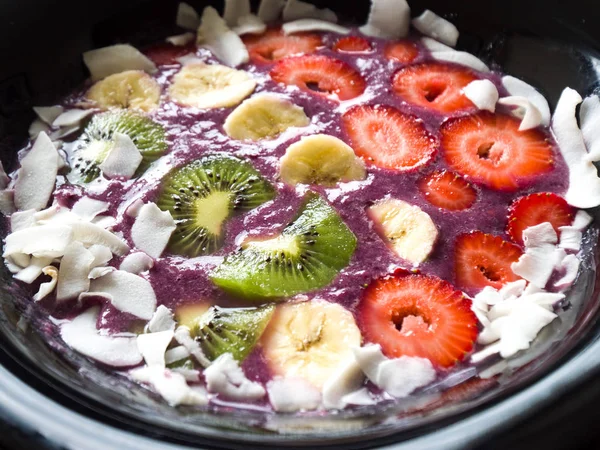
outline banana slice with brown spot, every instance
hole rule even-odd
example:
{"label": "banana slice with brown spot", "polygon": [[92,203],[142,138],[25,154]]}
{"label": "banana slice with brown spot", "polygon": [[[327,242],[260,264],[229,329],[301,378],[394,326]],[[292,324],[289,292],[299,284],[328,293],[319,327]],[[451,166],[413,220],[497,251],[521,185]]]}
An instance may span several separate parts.
{"label": "banana slice with brown spot", "polygon": [[90,88],[86,94],[86,98],[94,103],[97,107],[108,109],[112,108],[129,109],[139,109],[145,111],[150,111],[156,108],[160,102],[161,89],[156,80],[143,71],[137,70],[130,70],[111,75],[97,82]]}

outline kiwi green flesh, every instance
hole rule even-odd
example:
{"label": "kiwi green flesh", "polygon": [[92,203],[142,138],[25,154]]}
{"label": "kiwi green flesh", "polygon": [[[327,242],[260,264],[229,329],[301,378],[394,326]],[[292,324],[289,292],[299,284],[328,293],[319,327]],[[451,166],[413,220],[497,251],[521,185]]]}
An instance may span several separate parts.
{"label": "kiwi green flesh", "polygon": [[332,207],[317,195],[310,193],[296,219],[283,230],[280,236],[264,241],[251,241],[244,244],[240,251],[228,256],[211,274],[212,281],[219,287],[232,295],[250,300],[276,300],[298,294],[312,291],[326,286],[338,275],[339,271],[348,265],[356,247],[357,239]]}
{"label": "kiwi green flesh", "polygon": [[72,171],[69,178],[75,182],[89,183],[98,177],[101,172],[98,165],[102,163],[111,150],[113,135],[117,132],[128,135],[142,154],[142,161],[136,175],[143,173],[151,163],[164,154],[168,147],[165,137],[165,131],[162,126],[142,114],[130,111],[107,111],[93,116],[79,139],[71,159]]}
{"label": "kiwi green flesh", "polygon": [[205,356],[212,361],[225,353],[230,353],[238,361],[243,361],[253,349],[263,333],[271,318],[275,309],[272,304],[256,308],[221,308],[214,305],[200,317],[192,330],[192,334],[199,343]]}
{"label": "kiwi green flesh", "polygon": [[224,235],[224,226],[228,219],[234,215],[248,211],[274,198],[275,190],[250,163],[229,155],[219,154],[206,157],[174,170],[164,179],[162,189],[156,203],[161,210],[170,212],[176,223],[176,228],[169,242],[168,249],[171,253],[192,257],[214,253],[223,245]]}

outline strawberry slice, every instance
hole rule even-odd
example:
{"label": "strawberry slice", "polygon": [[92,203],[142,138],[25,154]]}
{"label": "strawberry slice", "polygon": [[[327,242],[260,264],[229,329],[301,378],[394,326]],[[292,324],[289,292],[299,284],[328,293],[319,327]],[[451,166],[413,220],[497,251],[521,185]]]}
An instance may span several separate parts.
{"label": "strawberry slice", "polygon": [[545,134],[538,130],[519,131],[520,120],[508,115],[497,115],[485,112],[475,115],[452,119],[444,123],[440,130],[445,159],[451,168],[461,174],[489,187],[500,190],[513,191],[529,183],[533,177],[538,176],[551,170],[553,166],[553,155],[552,148]]}
{"label": "strawberry slice", "polygon": [[162,43],[154,45],[145,49],[144,54],[158,66],[174,64],[178,63],[177,58],[181,57],[187,54],[195,52],[195,45],[193,42],[184,46],[176,46],[169,43]]}
{"label": "strawberry slice", "polygon": [[458,236],[455,245],[455,275],[457,285],[464,289],[480,290],[487,285],[498,289],[508,282],[515,281],[520,278],[511,270],[511,264],[517,261],[523,252],[519,247],[498,237],[478,231],[475,231]]}
{"label": "strawberry slice", "polygon": [[425,164],[430,161],[436,150],[437,144],[419,119],[413,116],[405,114],[390,106],[378,105],[374,106],[360,105],[352,108],[343,115],[342,120],[343,127],[348,135],[356,154],[375,165],[382,168],[398,170],[410,170]]}
{"label": "strawberry slice", "polygon": [[313,52],[318,48],[322,46],[322,41],[320,35],[309,33],[299,33],[292,35],[285,35],[279,27],[275,29],[270,29],[260,35],[244,35],[242,39],[248,50],[252,62],[267,64],[293,55],[308,54]]}
{"label": "strawberry slice", "polygon": [[535,193],[520,198],[513,202],[509,210],[507,233],[515,243],[523,245],[522,233],[526,228],[546,222],[551,223],[555,231],[559,233],[559,227],[571,225],[576,211],[561,197],[553,193]]}
{"label": "strawberry slice", "polygon": [[467,110],[474,108],[473,103],[462,93],[462,89],[477,78],[474,72],[465,68],[443,63],[431,62],[403,67],[393,76],[393,89],[395,93],[409,103],[443,113],[450,113]]}
{"label": "strawberry slice", "polygon": [[342,61],[324,55],[311,55],[283,59],[277,63],[270,73],[272,79],[277,82],[297,86],[304,90],[318,93],[328,96],[335,96],[340,100],[349,100],[362,94],[366,86],[364,79],[354,68]]}
{"label": "strawberry slice", "polygon": [[380,344],[384,353],[391,358],[406,356],[427,358],[435,365],[442,367],[449,367],[461,360],[472,350],[474,342],[478,334],[477,319],[471,309],[471,302],[463,294],[448,283],[436,277],[417,274],[411,274],[402,276],[391,276],[376,280],[369,285],[359,306],[359,316],[365,341]]}
{"label": "strawberry slice", "polygon": [[401,41],[388,43],[385,47],[384,51],[384,55],[387,59],[398,62],[406,64],[413,62],[417,58],[419,54],[419,48],[413,41],[407,40]]}
{"label": "strawberry slice", "polygon": [[457,174],[447,171],[437,171],[421,179],[418,185],[421,192],[429,203],[440,208],[453,211],[459,211],[467,209],[473,205],[477,198],[477,192],[470,184]]}
{"label": "strawberry slice", "polygon": [[364,38],[357,36],[348,36],[340,39],[334,44],[333,49],[335,51],[345,53],[362,53],[370,51],[372,48],[370,43]]}

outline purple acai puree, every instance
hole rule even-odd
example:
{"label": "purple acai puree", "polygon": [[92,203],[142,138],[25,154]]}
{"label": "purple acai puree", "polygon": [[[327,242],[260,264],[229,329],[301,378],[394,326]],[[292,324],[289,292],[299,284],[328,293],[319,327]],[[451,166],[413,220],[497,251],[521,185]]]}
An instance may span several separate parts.
{"label": "purple acai puree", "polygon": [[[285,133],[277,139],[253,143],[236,141],[228,137],[223,130],[223,123],[234,107],[205,111],[176,105],[169,100],[166,94],[171,79],[179,69],[179,65],[163,66],[157,76],[165,94],[158,110],[151,113],[151,117],[166,128],[169,147],[168,153],[160,159],[140,178],[125,182],[101,179],[92,183],[88,190],[62,182],[54,193],[60,202],[70,206],[84,194],[111,203],[111,212],[117,216],[116,232],[124,237],[133,248],[130,233],[133,219],[125,214],[127,207],[138,198],[144,201],[156,201],[160,186],[160,180],[171,168],[183,165],[215,152],[226,152],[247,160],[277,187],[277,195],[274,200],[246,214],[234,217],[226,225],[225,246],[213,255],[190,259],[166,254],[157,260],[153,268],[145,274],[154,288],[159,304],[174,309],[181,305],[206,301],[223,306],[249,306],[242,300],[230,298],[211,283],[208,275],[224,256],[235,250],[246,236],[276,235],[296,216],[307,186],[290,187],[277,180],[278,162],[290,144],[299,140],[301,136],[324,132],[350,143],[341,126],[341,115],[355,104],[390,105],[404,112],[420,117],[431,134],[439,142],[439,126],[448,117],[406,104],[392,92],[391,78],[403,64],[389,61],[383,56],[384,40],[371,39],[374,51],[367,54],[334,53],[330,48],[339,36],[331,33],[322,33],[326,47],[317,52],[343,60],[358,70],[368,83],[365,94],[357,99],[340,103],[317,94],[273,83],[268,75],[271,65],[247,65],[240,68],[253,73],[259,83],[255,92],[271,92],[285,94],[312,119],[309,127]],[[511,193],[497,192],[477,185],[478,197],[476,203],[466,211],[452,212],[442,210],[428,203],[417,188],[417,181],[426,174],[448,168],[442,156],[444,148],[439,147],[432,161],[411,172],[396,172],[369,166],[367,179],[359,182],[342,183],[333,188],[309,187],[324,196],[337,211],[358,239],[358,246],[351,262],[329,286],[307,295],[342,304],[355,314],[364,289],[372,280],[391,273],[397,268],[412,269],[412,265],[396,256],[376,233],[364,210],[371,204],[387,196],[403,200],[418,206],[431,216],[439,231],[439,237],[433,253],[419,268],[421,272],[453,282],[453,248],[456,237],[462,233],[478,230],[508,239],[506,232],[508,206],[516,198],[532,192],[552,192],[563,194],[567,187],[567,168],[558,150],[554,145],[554,169],[532,180],[530,186]],[[249,379],[266,382],[271,376],[261,351],[258,347],[242,365]],[[131,330],[133,317],[118,312],[109,304],[102,315],[102,325],[114,331]],[[494,82],[502,93],[500,73],[492,72],[481,76]],[[200,49],[197,56],[208,62],[217,62],[207,51]],[[423,47],[417,62],[428,59],[428,53]],[[118,268],[119,259],[110,263]],[[548,131],[548,141],[554,142]]]}

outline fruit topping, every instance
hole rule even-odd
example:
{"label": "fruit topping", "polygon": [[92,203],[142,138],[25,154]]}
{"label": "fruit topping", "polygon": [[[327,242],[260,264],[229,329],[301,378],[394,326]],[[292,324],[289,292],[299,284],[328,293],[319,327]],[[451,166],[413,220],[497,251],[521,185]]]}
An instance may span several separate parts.
{"label": "fruit topping", "polygon": [[386,277],[372,282],[366,290],[359,306],[360,324],[366,341],[380,344],[385,354],[391,358],[411,356],[429,359],[435,366],[447,368],[462,360],[472,349],[478,333],[477,318],[471,310],[471,301],[447,282],[432,276],[405,274]]}
{"label": "fruit topping", "polygon": [[226,66],[214,64],[210,65],[197,62],[184,65],[180,71],[174,76],[173,81],[169,89],[169,95],[175,101],[183,105],[199,108],[218,108],[235,106],[252,93],[256,87],[256,83],[247,72],[236,70]]}
{"label": "fruit topping", "polygon": [[455,245],[455,260],[454,267],[457,286],[465,289],[480,290],[486,286],[490,286],[499,289],[506,283],[520,279],[511,269],[511,264],[518,261],[522,253],[519,247],[498,237],[478,231],[474,231],[458,236]]}
{"label": "fruit topping", "polygon": [[323,55],[313,55],[288,58],[280,61],[271,70],[270,75],[275,82],[298,86],[302,90],[315,93],[340,100],[349,100],[359,96],[364,92],[366,84],[362,76],[353,68],[343,61]]}
{"label": "fruit topping", "polygon": [[252,62],[268,64],[278,60],[292,56],[312,53],[318,48],[322,46],[322,42],[320,36],[316,34],[308,33],[289,35],[284,35],[281,29],[269,29],[264,34],[258,35],[247,35],[243,37],[243,41],[247,48]]}
{"label": "fruit topping", "polygon": [[445,159],[451,168],[464,176],[493,189],[513,191],[529,183],[531,179],[551,170],[553,166],[553,154],[551,145],[544,134],[537,130],[519,131],[520,121],[510,116],[492,114],[484,112],[475,115],[452,119],[444,123],[441,128],[441,141]]}
{"label": "fruit topping", "polygon": [[432,157],[437,147],[437,143],[425,128],[421,120],[413,116],[405,114],[390,106],[356,106],[346,112],[342,118],[342,123],[345,130],[357,155],[378,167],[397,170],[410,170],[427,163]]}
{"label": "fruit topping", "polygon": [[303,378],[319,389],[343,365],[354,358],[352,349],[361,345],[361,335],[351,313],[340,305],[317,299],[301,303],[289,303],[278,305],[274,315],[261,341],[264,354],[271,370],[277,376]]}
{"label": "fruit topping", "polygon": [[482,80],[475,80],[468,84],[462,91],[465,96],[480,110],[486,110],[493,113],[496,109],[496,104],[498,103],[499,95],[496,85],[486,78]]}
{"label": "fruit topping", "polygon": [[463,94],[462,89],[477,78],[476,74],[471,70],[448,64],[432,62],[403,67],[393,76],[393,89],[395,93],[409,103],[442,113],[450,113],[472,109],[474,104]]}
{"label": "fruit topping", "polygon": [[245,101],[228,116],[224,124],[224,129],[227,135],[235,139],[256,141],[276,137],[291,127],[304,127],[310,124],[310,120],[305,114],[303,109],[284,98],[271,94],[258,94]]}
{"label": "fruit topping", "polygon": [[372,48],[370,43],[364,38],[357,36],[348,36],[339,39],[333,46],[333,50],[342,53],[362,53],[370,51]]}
{"label": "fruit topping", "polygon": [[547,192],[543,193],[535,193],[520,198],[513,202],[511,206],[508,221],[507,233],[513,241],[524,246],[523,237],[523,232],[525,229],[548,221],[553,227],[556,233],[560,232],[559,227],[568,226],[573,222],[575,210],[561,197],[552,193]]}
{"label": "fruit topping", "polygon": [[218,286],[231,294],[250,299],[264,298],[271,299],[290,296],[315,290],[327,286],[350,261],[356,247],[356,237],[344,223],[333,208],[318,195],[310,193],[297,218],[284,229],[280,235],[270,238],[247,240],[239,251],[226,257],[224,262],[214,270],[211,276],[212,281]]}
{"label": "fruit topping", "polygon": [[434,172],[426,176],[419,181],[419,190],[427,201],[433,205],[446,210],[455,211],[460,211],[468,209],[474,204],[477,199],[477,191],[467,182],[460,176],[449,171],[444,170]]}
{"label": "fruit topping", "polygon": [[355,154],[353,149],[338,138],[324,134],[320,134],[301,138],[301,140],[289,146],[280,161],[280,176],[283,181],[294,186],[299,183],[331,186],[337,183],[364,179],[366,175],[364,164]]}
{"label": "fruit topping", "polygon": [[146,111],[151,111],[157,107],[160,99],[161,89],[158,83],[151,76],[140,70],[131,70],[111,75],[95,83],[87,92],[86,98],[94,103],[98,107],[107,109],[114,108],[121,108],[126,109],[131,108]]}
{"label": "fruit topping", "polygon": [[275,194],[274,189],[251,164],[229,155],[219,154],[204,157],[172,171],[163,181],[163,186],[156,203],[161,210],[170,212],[177,226],[169,242],[168,249],[173,253],[191,257],[212,253],[221,247],[224,237],[224,223],[234,214],[248,211],[274,198]]}
{"label": "fruit topping", "polygon": [[212,6],[208,6],[203,9],[201,19],[201,23],[197,32],[197,45],[208,48],[213,54],[217,58],[227,66],[236,67],[249,61],[249,55],[246,47],[239,36],[229,28],[225,21]]}
{"label": "fruit topping", "polygon": [[388,241],[395,253],[399,256],[417,265],[425,260],[432,250],[438,235],[437,229],[429,215],[416,206],[397,199],[384,199],[369,207],[367,213],[376,226],[375,228],[379,235]]}
{"label": "fruit topping", "polygon": [[349,34],[351,30],[348,28],[326,21],[317,19],[308,19],[304,18],[283,24],[282,29],[285,35],[289,35],[298,33],[315,31],[330,32],[341,34]]}
{"label": "fruit topping", "polygon": [[120,73],[126,71],[144,71],[153,75],[157,70],[156,65],[148,58],[135,48],[128,44],[119,44],[88,51],[83,54],[83,60],[90,72],[92,81],[97,81],[114,74]]}
{"label": "fruit topping", "polygon": [[385,47],[384,52],[384,56],[388,59],[397,62],[405,64],[411,63],[417,58],[419,54],[419,50],[417,46],[413,41],[407,40],[401,41],[388,43]]}
{"label": "fruit topping", "polygon": [[418,31],[439,41],[446,45],[453,47],[455,47],[459,36],[459,32],[455,25],[431,11],[426,9],[421,15],[412,20],[412,24]]}
{"label": "fruit topping", "polygon": [[196,324],[197,319],[201,316],[208,311],[211,305],[209,303],[202,301],[193,303],[185,304],[178,307],[175,311],[175,316],[176,320],[179,325],[188,327],[190,330],[193,329]]}

